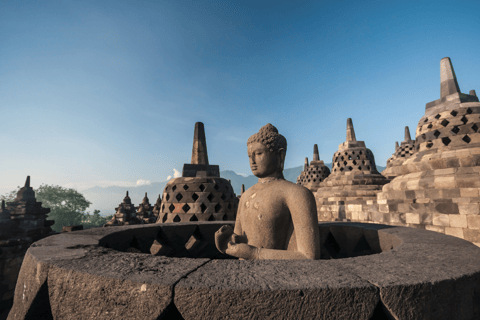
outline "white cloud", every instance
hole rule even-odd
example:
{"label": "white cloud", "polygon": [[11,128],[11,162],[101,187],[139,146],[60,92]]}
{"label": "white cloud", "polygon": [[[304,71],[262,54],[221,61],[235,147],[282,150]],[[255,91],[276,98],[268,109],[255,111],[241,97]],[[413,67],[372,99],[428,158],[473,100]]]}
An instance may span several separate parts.
{"label": "white cloud", "polygon": [[170,174],[167,178],[167,180],[170,180],[172,177]]}
{"label": "white cloud", "polygon": [[150,185],[152,182],[148,180],[140,179],[138,180],[137,180],[136,184],[137,186],[146,185]]}
{"label": "white cloud", "polygon": [[181,172],[174,168],[173,171],[174,169],[174,176],[175,178],[180,177],[181,177]]}

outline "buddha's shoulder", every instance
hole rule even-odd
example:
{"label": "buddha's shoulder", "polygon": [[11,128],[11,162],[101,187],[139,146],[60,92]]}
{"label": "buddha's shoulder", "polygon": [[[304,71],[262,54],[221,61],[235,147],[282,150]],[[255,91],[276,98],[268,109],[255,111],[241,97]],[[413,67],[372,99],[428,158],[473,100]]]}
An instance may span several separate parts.
{"label": "buddha's shoulder", "polygon": [[287,195],[298,196],[306,196],[313,195],[311,191],[307,188],[301,185],[296,184],[287,180],[282,180],[282,182],[278,185]]}

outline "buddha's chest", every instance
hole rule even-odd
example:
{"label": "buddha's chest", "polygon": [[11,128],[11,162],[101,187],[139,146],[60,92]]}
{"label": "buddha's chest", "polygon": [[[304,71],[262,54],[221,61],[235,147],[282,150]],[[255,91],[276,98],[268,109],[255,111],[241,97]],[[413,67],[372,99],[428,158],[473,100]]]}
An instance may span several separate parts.
{"label": "buddha's chest", "polygon": [[290,212],[286,205],[284,200],[279,192],[272,188],[262,190],[254,191],[246,196],[241,202],[239,210],[242,217],[242,226],[247,227],[244,229],[267,230],[273,228],[277,228],[281,227],[290,221]]}

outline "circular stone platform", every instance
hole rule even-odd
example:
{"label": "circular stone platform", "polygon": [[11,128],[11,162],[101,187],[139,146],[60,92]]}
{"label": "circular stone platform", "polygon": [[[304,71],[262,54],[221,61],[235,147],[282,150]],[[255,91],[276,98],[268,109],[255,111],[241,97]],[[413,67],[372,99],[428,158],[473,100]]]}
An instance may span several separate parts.
{"label": "circular stone platform", "polygon": [[[14,305],[7,319],[351,319],[480,319],[480,248],[462,239],[426,230],[373,224],[351,223],[319,223],[322,260],[274,260],[248,261],[224,258],[214,247],[214,232],[228,222],[190,222],[89,229],[51,236],[32,244],[25,257],[15,290]],[[150,254],[150,247],[155,243],[162,251],[169,256],[157,256]]]}

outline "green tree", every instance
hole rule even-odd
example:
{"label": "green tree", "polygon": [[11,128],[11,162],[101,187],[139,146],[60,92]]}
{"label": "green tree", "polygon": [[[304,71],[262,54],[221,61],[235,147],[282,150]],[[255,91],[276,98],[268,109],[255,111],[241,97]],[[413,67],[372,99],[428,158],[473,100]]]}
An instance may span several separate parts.
{"label": "green tree", "polygon": [[48,220],[55,220],[55,224],[51,227],[55,231],[60,232],[63,226],[66,226],[82,224],[82,221],[85,215],[84,213],[91,203],[80,193],[73,189],[69,189],[59,186],[41,185],[36,191],[35,189],[36,200],[42,202],[42,206],[51,209],[51,211],[48,215]]}
{"label": "green tree", "polygon": [[109,221],[104,217],[100,215],[100,210],[94,210],[94,212],[91,216],[89,213],[86,213],[82,219],[82,223],[84,227],[84,229],[87,229],[95,227],[100,227],[104,225],[105,223]]}

